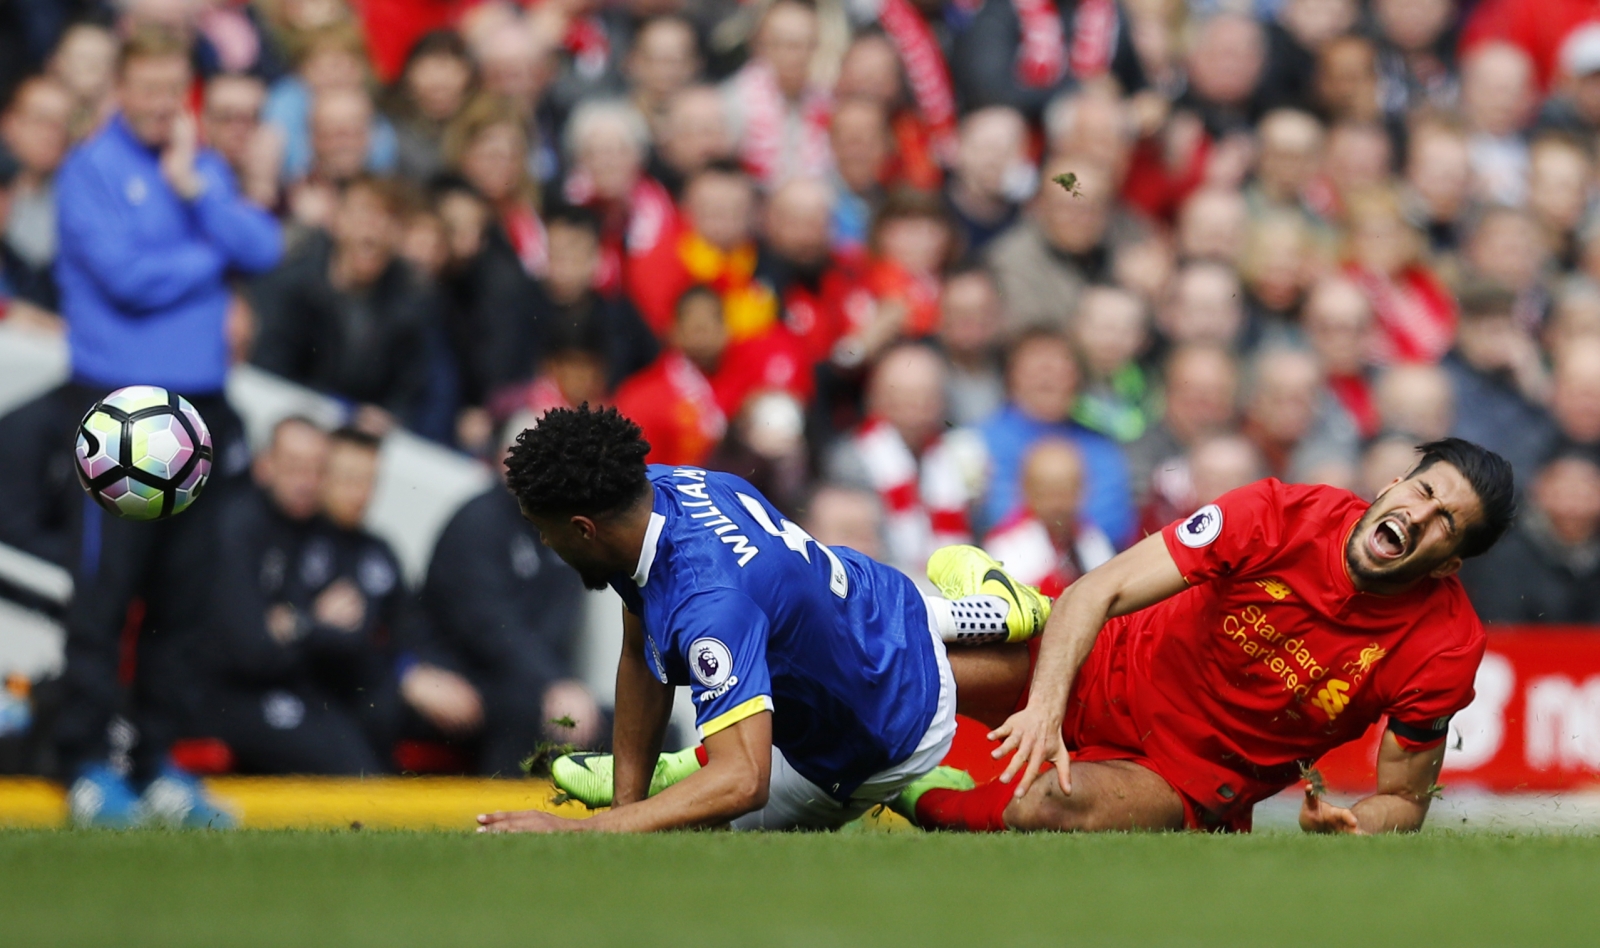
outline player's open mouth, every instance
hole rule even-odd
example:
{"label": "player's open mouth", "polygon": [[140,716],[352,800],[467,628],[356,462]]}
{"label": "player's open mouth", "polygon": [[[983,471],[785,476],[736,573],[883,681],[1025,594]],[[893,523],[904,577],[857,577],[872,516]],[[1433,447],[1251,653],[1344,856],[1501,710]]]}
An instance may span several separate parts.
{"label": "player's open mouth", "polygon": [[1369,538],[1369,546],[1374,556],[1381,560],[1396,560],[1404,555],[1407,547],[1406,532],[1398,520],[1390,517],[1376,524]]}

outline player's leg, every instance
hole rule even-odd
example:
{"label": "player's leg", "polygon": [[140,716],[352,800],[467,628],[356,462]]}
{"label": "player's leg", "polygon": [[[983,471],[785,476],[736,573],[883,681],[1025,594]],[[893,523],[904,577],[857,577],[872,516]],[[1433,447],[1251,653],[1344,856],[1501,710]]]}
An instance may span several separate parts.
{"label": "player's leg", "polygon": [[1027,644],[998,644],[982,646],[950,649],[948,655],[957,690],[957,712],[990,727],[997,727],[1018,708],[1026,694],[1031,677],[1031,657]]}
{"label": "player's leg", "polygon": [[968,789],[924,788],[908,808],[922,828],[982,832],[1003,830],[1081,832],[1182,829],[1185,825],[1185,808],[1180,796],[1162,777],[1131,761],[1102,761],[1071,764],[1073,794],[1063,794],[1053,772],[1042,773],[1022,800],[1014,797],[1014,785],[993,781]]}

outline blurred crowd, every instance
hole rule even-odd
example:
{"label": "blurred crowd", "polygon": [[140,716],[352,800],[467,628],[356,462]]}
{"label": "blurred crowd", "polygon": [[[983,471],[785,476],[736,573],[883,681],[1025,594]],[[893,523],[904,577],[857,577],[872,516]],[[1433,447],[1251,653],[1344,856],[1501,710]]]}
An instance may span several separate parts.
{"label": "blurred crowd", "polygon": [[[851,545],[918,576],[936,546],[975,541],[1052,593],[1131,543],[1230,489],[1264,476],[1337,485],[1371,498],[1412,463],[1416,443],[1455,434],[1499,451],[1515,466],[1523,511],[1510,536],[1463,574],[1484,619],[1515,622],[1600,623],[1600,224],[1595,147],[1600,126],[1600,12],[1581,0],[1026,0],[365,0],[39,0],[0,6],[0,255],[2,323],[69,335],[75,373],[108,384],[72,304],[75,247],[103,240],[93,215],[108,198],[60,179],[122,121],[160,156],[160,176],[198,209],[220,189],[275,229],[272,252],[217,234],[227,300],[214,337],[227,355],[331,395],[349,406],[351,428],[332,437],[296,421],[255,464],[256,516],[310,523],[315,500],[284,500],[282,453],[307,440],[335,458],[401,427],[493,465],[506,440],[552,406],[612,403],[643,426],[655,463],[707,466],[744,475],[823,542]],[[189,64],[176,143],[143,135],[133,120],[127,44],[177,36]],[[516,510],[484,500],[479,523],[455,538],[464,549]],[[547,558],[532,546],[510,558],[531,576]],[[342,599],[326,576],[309,602]],[[407,692],[464,694],[462,680]]]}

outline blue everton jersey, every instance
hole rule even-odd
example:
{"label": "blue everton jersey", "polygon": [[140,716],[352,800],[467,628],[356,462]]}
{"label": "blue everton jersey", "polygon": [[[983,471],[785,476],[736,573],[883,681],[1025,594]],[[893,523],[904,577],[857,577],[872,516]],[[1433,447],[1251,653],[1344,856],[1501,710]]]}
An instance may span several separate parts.
{"label": "blue everton jersey", "polygon": [[907,577],[850,549],[824,547],[783,516],[743,478],[698,469],[650,466],[654,510],[636,575],[612,581],[630,611],[644,620],[648,664],[662,682],[690,687],[702,739],[764,710],[772,711],[773,741],[797,772],[844,802],[865,779],[911,756],[932,722],[939,695],[939,671],[922,596]]}

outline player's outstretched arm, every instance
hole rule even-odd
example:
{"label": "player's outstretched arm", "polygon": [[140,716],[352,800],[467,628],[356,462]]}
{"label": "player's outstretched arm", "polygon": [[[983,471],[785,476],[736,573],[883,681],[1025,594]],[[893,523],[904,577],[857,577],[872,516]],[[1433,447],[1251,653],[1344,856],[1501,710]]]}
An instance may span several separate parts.
{"label": "player's outstretched arm", "polygon": [[621,806],[645,800],[673,704],[674,689],[658,680],[648,667],[645,655],[645,634],[642,619],[623,609],[624,641],[617,672],[613,733],[614,769],[614,806]]}
{"label": "player's outstretched arm", "polygon": [[1160,533],[1151,535],[1084,576],[1068,588],[1058,600],[1043,633],[1037,665],[1033,677],[1028,705],[990,734],[990,739],[1003,741],[993,754],[997,758],[1013,755],[1001,778],[1006,784],[1020,774],[1015,796],[1023,798],[1045,762],[1054,763],[1063,793],[1071,793],[1068,754],[1060,731],[1074,677],[1092,648],[1101,626],[1110,618],[1139,610],[1181,592],[1187,586]]}
{"label": "player's outstretched arm", "polygon": [[1374,834],[1389,832],[1413,832],[1421,829],[1435,789],[1445,752],[1444,742],[1416,752],[1408,751],[1400,745],[1393,732],[1385,730],[1380,747],[1377,764],[1377,792],[1359,801],[1350,808],[1338,807],[1308,794],[1300,813],[1300,825],[1305,832],[1326,833]]}
{"label": "player's outstretched arm", "polygon": [[495,813],[479,816],[479,832],[606,832],[633,833],[688,828],[724,826],[734,818],[765,807],[770,784],[771,754],[771,711],[761,711],[707,737],[702,741],[708,757],[707,765],[654,796],[625,806],[619,806],[588,819],[568,819],[538,810]]}
{"label": "player's outstretched arm", "polygon": [[772,751],[771,732],[772,712],[762,711],[704,738],[703,745],[707,755],[707,765],[649,799],[600,814],[573,827],[578,830],[608,832],[648,832],[673,829],[723,826],[735,818],[765,807],[769,790]]}

